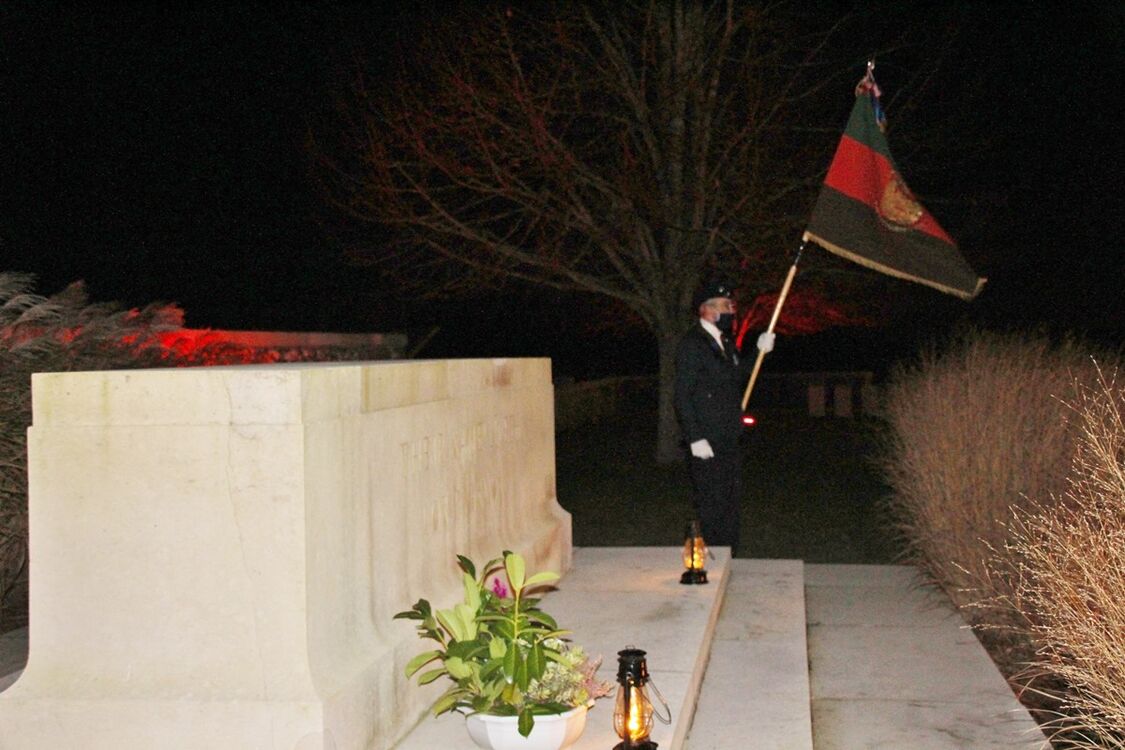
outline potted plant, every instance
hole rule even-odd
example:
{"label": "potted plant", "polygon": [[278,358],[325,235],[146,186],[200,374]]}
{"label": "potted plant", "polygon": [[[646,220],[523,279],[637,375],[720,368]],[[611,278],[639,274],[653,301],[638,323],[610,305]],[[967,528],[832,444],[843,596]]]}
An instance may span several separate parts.
{"label": "potted plant", "polygon": [[[569,643],[553,618],[538,607],[539,599],[529,595],[548,587],[560,577],[554,572],[541,572],[527,577],[524,557],[506,550],[501,557],[490,561],[478,572],[473,562],[460,554],[457,559],[462,572],[463,600],[449,609],[433,610],[427,600],[421,599],[409,610],[395,614],[396,619],[416,620],[419,637],[437,642],[438,648],[421,652],[408,663],[405,670],[408,677],[418,674],[418,684],[427,684],[446,676],[454,684],[434,702],[434,716],[453,710],[468,714],[469,733],[481,748],[542,747],[559,750],[572,744],[584,728],[586,711],[596,699],[609,694],[612,685],[598,681],[595,674],[601,660],[591,660],[580,647]],[[497,741],[494,736],[511,731],[511,739]]]}

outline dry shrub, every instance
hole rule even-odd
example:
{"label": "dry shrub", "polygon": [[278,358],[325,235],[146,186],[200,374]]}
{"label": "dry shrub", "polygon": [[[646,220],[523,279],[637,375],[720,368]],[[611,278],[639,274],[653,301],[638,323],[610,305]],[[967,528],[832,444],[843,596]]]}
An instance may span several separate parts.
{"label": "dry shrub", "polygon": [[[1095,372],[1088,352],[1071,340],[1054,347],[1046,336],[986,333],[972,330],[943,353],[933,350],[923,354],[917,364],[897,370],[887,388],[883,412],[890,428],[882,463],[892,491],[891,514],[904,537],[908,556],[962,608],[981,602],[1011,602],[1015,578],[1011,566],[989,564],[1011,539],[1009,523],[1017,509],[1030,507],[1029,498],[1055,497],[1063,492],[1074,441],[1068,411],[1058,397],[1072,392],[1074,381],[1091,382]],[[1018,615],[1004,607],[977,607],[963,610],[973,624],[1021,626]]]}
{"label": "dry shrub", "polygon": [[1025,614],[1037,649],[1029,678],[1053,677],[1065,686],[1057,697],[1061,716],[1053,724],[1070,747],[1125,747],[1125,420],[1125,385],[1116,384],[1117,373],[1100,379],[1095,387],[1080,386],[1071,404],[1075,416],[1076,448],[1064,496],[1044,510],[1020,516],[1013,525],[1008,557],[1019,561],[1015,603]]}

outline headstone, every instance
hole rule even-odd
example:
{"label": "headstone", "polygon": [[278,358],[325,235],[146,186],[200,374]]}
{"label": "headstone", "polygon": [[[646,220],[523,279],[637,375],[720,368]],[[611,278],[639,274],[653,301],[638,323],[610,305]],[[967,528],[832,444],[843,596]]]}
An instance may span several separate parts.
{"label": "headstone", "polygon": [[853,392],[852,385],[845,383],[833,385],[833,408],[835,416],[840,417],[853,417],[853,406],[852,402]]}
{"label": "headstone", "polygon": [[815,416],[820,417],[825,416],[826,410],[826,389],[823,383],[813,383],[808,386],[808,411],[810,416]]}

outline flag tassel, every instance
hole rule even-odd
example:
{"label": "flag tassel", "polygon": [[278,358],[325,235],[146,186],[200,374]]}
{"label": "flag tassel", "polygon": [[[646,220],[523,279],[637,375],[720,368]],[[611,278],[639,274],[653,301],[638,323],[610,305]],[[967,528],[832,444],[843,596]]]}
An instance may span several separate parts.
{"label": "flag tassel", "polygon": [[[801,256],[807,241],[803,239],[794,257],[793,262],[788,272],[766,332],[772,333],[774,329],[796,273]],[[766,352],[759,350],[751,375],[746,387],[741,403],[741,410],[745,411],[765,356]]]}

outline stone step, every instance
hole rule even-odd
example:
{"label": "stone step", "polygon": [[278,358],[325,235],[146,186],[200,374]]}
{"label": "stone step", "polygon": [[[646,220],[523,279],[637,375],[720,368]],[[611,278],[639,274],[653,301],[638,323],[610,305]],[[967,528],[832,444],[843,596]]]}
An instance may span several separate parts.
{"label": "stone step", "polygon": [[[671,707],[672,724],[656,723],[651,737],[662,750],[682,750],[696,704],[728,578],[729,549],[717,547],[708,568],[710,584],[689,587],[678,583],[681,571],[679,548],[575,548],[573,568],[559,584],[559,589],[545,597],[544,608],[573,633],[573,639],[593,654],[601,654],[605,660],[598,676],[613,681],[616,671],[616,652],[630,645],[645,650],[652,681]],[[473,750],[475,746],[465,731],[463,717],[449,714],[434,719],[427,716],[396,746],[396,750]],[[587,728],[573,750],[607,750],[620,742],[612,727],[613,696],[599,701],[588,715]]]}
{"label": "stone step", "polygon": [[[672,706],[673,724],[657,724],[652,736],[662,750],[807,750],[994,748],[1044,748],[1044,734],[1014,696],[988,656],[943,595],[921,585],[913,569],[903,566],[803,565],[798,561],[730,560],[724,548],[716,551],[708,586],[680,586],[677,548],[575,548],[574,567],[547,601],[547,609],[574,632],[575,640],[606,659],[600,676],[613,679],[616,651],[630,644],[648,651],[653,680]],[[397,750],[474,749],[460,716],[435,718],[423,718]],[[27,628],[0,635],[0,692],[14,681],[27,658]],[[611,698],[596,705],[576,750],[601,750],[615,746]]]}
{"label": "stone step", "polygon": [[731,573],[693,723],[686,747],[693,750],[813,750],[806,640],[803,563],[791,560],[735,560],[731,564]]}
{"label": "stone step", "polygon": [[905,566],[805,565],[805,577],[814,743],[817,750],[893,749],[930,750],[1047,747],[1042,731],[1016,698],[982,646],[943,594],[921,584],[913,568]]}

